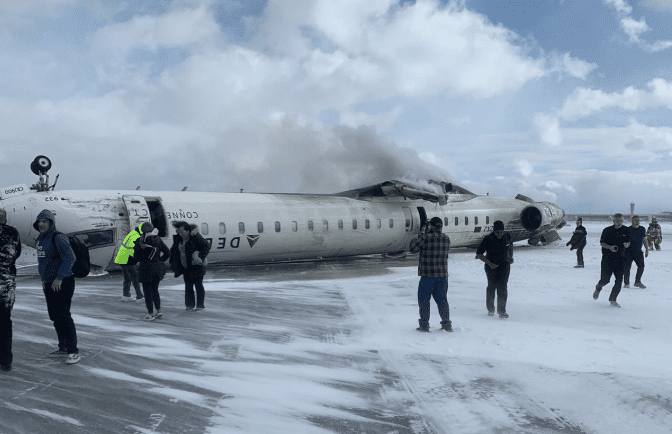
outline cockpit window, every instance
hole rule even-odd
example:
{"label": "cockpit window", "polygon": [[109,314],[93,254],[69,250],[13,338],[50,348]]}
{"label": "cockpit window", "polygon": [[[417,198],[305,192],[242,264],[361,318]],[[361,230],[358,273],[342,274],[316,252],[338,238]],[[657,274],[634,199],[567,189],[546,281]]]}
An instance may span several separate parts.
{"label": "cockpit window", "polygon": [[105,230],[103,231],[95,231],[75,233],[71,235],[73,235],[85,244],[89,249],[113,244],[114,240],[114,235],[113,230]]}

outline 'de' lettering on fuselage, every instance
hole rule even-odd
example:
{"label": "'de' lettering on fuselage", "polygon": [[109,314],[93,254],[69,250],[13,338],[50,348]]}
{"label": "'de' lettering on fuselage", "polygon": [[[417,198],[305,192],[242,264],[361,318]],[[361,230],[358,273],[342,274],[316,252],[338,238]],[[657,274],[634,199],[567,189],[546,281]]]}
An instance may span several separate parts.
{"label": "'de' lettering on fuselage", "polygon": [[515,199],[476,195],[458,186],[443,182],[431,181],[423,186],[411,185],[407,182],[389,181],[367,187],[334,194],[230,193],[180,191],[108,190],[83,190],[55,191],[55,183],[50,187],[47,172],[51,166],[49,159],[39,155],[30,167],[40,180],[29,188],[24,184],[16,184],[0,189],[0,206],[7,211],[8,222],[18,230],[24,243],[33,248],[38,234],[31,225],[41,210],[48,209],[56,215],[58,231],[76,236],[89,247],[91,263],[104,269],[114,268],[115,253],[127,233],[143,221],[151,221],[162,239],[170,246],[174,232],[171,221],[183,220],[197,225],[201,234],[211,245],[208,263],[241,264],[303,260],[373,254],[399,254],[407,251],[410,239],[421,231],[423,223],[432,217],[440,217],[444,222],[443,231],[451,238],[451,247],[477,247],[484,236],[491,233],[494,221],[502,220],[515,241],[527,240],[531,244],[554,241],[560,238],[556,230],[565,224],[563,210],[551,202],[536,202],[519,194]]}

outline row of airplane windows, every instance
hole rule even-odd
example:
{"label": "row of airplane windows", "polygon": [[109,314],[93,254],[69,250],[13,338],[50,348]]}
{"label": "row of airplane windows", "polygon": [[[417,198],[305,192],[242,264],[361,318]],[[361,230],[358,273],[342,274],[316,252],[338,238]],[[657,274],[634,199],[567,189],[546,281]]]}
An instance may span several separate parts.
{"label": "row of airplane windows", "polygon": [[[202,235],[209,235],[209,227],[208,223],[201,223],[201,231]],[[244,222],[238,222],[238,234],[244,234],[246,230]],[[219,226],[219,234],[222,235],[226,234],[226,224],[220,221]],[[264,226],[263,222],[257,222],[257,233],[264,233]],[[322,222],[322,230],[325,231],[329,230],[329,222],[325,218]],[[314,230],[314,222],[310,219],[307,223],[307,228],[310,232]],[[275,232],[281,232],[281,223],[277,220],[274,225]],[[298,223],[293,220],[291,225],[293,233],[298,231]],[[344,224],[343,220],[338,220],[337,224],[338,230],[344,230]],[[353,218],[351,226],[354,231],[358,228],[358,221]],[[371,224],[369,219],[364,219],[364,225],[365,229],[370,229]],[[376,219],[376,229],[382,229],[382,219]],[[460,217],[454,217],[454,225],[459,227]],[[405,219],[405,227],[408,228],[411,226],[411,219]],[[394,219],[389,218],[389,228],[394,228]],[[449,226],[449,221],[448,217],[444,217],[444,226]],[[469,225],[469,217],[464,216],[464,225]],[[474,225],[478,225],[478,217],[474,217]],[[489,224],[489,216],[486,216],[486,224]]]}

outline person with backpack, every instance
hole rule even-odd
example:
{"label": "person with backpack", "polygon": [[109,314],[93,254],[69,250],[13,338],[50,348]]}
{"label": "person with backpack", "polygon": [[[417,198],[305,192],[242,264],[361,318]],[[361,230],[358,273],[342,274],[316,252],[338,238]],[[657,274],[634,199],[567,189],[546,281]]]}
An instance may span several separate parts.
{"label": "person with backpack", "polygon": [[476,252],[476,258],[485,263],[484,267],[487,279],[486,300],[486,306],[489,316],[494,316],[495,310],[495,294],[497,297],[497,310],[499,317],[504,319],[510,317],[506,311],[506,307],[508,296],[508,281],[510,273],[510,264],[514,263],[513,256],[513,243],[511,240],[511,235],[504,231],[505,227],[502,221],[498,220],[494,222],[492,233],[484,237]]}
{"label": "person with backpack", "polygon": [[12,327],[11,314],[15,300],[15,294],[16,282],[15,284],[16,272],[15,261],[21,254],[21,243],[18,231],[13,227],[7,224],[7,215],[5,209],[0,209],[0,372],[10,372],[13,359],[12,348]]}
{"label": "person with backpack", "polygon": [[[170,250],[171,254],[170,259],[171,268],[175,273],[175,277],[184,276],[185,290],[185,305],[187,311],[200,311],[204,309],[205,290],[203,284],[203,279],[206,272],[207,260],[206,258],[210,250],[210,244],[199,234],[198,227],[194,224],[190,224],[184,221],[176,221],[171,224],[175,227],[177,233],[173,238],[173,244]],[[196,295],[194,298],[194,286]]]}
{"label": "person with backpack", "polygon": [[45,208],[38,215],[33,226],[40,233],[36,240],[36,247],[38,262],[38,269],[41,279],[50,320],[52,321],[58,338],[58,348],[47,354],[51,357],[65,357],[64,363],[69,365],[78,363],[80,359],[77,343],[76,328],[70,312],[72,299],[75,289],[75,282],[72,269],[76,258],[68,237],[64,234],[57,232],[53,213]]}
{"label": "person with backpack", "polygon": [[144,292],[147,311],[148,312],[143,319],[150,321],[162,317],[160,296],[158,290],[160,281],[164,278],[166,269],[164,262],[170,257],[170,250],[161,239],[158,235],[153,235],[154,227],[151,223],[147,222],[142,224],[142,235],[135,242],[133,256],[139,261],[139,280],[142,284]]}

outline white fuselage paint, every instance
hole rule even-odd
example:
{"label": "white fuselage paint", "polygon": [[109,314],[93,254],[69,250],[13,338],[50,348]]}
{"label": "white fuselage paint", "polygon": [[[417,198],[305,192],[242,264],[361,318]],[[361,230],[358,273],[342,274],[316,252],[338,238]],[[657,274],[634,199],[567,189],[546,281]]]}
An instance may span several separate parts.
{"label": "white fuselage paint", "polygon": [[[8,212],[8,223],[16,227],[24,243],[33,247],[38,234],[32,226],[38,213],[45,208],[55,213],[57,230],[66,233],[76,233],[96,244],[90,247],[91,263],[106,268],[112,267],[116,250],[127,233],[136,226],[138,219],[150,217],[155,222],[165,216],[163,240],[170,248],[174,232],[171,221],[183,220],[197,225],[203,237],[210,241],[212,247],[208,257],[209,263],[237,264],[300,260],[368,254],[395,253],[407,250],[411,238],[420,231],[420,208],[424,208],[427,218],[439,216],[447,223],[443,230],[450,238],[452,247],[477,247],[484,236],[492,232],[492,225],[495,220],[502,220],[515,241],[530,238],[534,233],[524,229],[520,222],[521,211],[532,204],[520,200],[474,195],[453,195],[445,205],[422,200],[409,200],[399,197],[373,197],[357,199],[331,195],[133,191],[51,191],[27,193],[2,199],[0,205]],[[139,197],[152,204],[147,208],[135,203],[131,206],[130,197]],[[151,216],[142,216],[150,210],[154,209]],[[353,221],[358,224],[353,230]]]}

